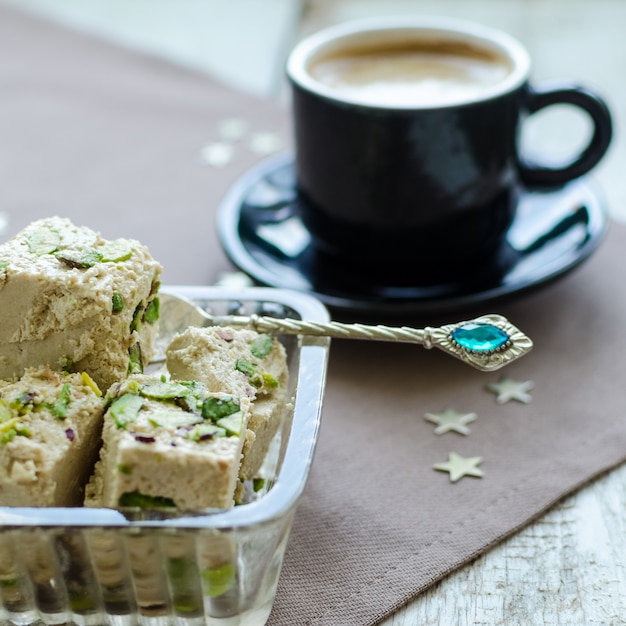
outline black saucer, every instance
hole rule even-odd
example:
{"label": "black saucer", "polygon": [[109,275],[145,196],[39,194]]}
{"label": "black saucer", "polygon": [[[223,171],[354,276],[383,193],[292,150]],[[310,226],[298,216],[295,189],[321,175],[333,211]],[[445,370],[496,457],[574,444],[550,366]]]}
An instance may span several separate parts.
{"label": "black saucer", "polygon": [[261,284],[312,293],[333,310],[380,315],[416,315],[465,310],[514,296],[548,283],[577,266],[596,250],[606,230],[608,220],[607,213],[597,191],[583,178],[558,189],[544,192],[522,191],[516,217],[498,254],[468,282],[436,285],[399,286],[372,284],[363,276],[355,276],[322,258],[312,245],[309,233],[294,212],[298,201],[292,155],[283,155],[262,162],[238,181],[225,198],[218,211],[218,233],[225,251],[233,263]]}

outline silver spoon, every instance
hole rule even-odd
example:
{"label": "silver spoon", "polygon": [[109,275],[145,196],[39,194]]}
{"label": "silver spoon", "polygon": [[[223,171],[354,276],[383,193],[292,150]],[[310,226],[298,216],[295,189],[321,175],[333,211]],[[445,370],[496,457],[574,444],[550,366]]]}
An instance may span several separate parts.
{"label": "silver spoon", "polygon": [[405,326],[397,327],[334,322],[322,323],[286,318],[277,318],[253,314],[249,316],[232,315],[222,316],[213,316],[186,298],[163,292],[160,296],[161,310],[161,324],[156,356],[152,362],[165,361],[165,350],[175,335],[188,326],[204,327],[217,325],[251,329],[260,333],[317,336],[347,339],[360,339],[420,344],[427,349],[435,347],[482,371],[495,371],[530,351],[533,345],[532,340],[502,316],[494,314],[486,315],[467,321],[436,327],[414,328]]}

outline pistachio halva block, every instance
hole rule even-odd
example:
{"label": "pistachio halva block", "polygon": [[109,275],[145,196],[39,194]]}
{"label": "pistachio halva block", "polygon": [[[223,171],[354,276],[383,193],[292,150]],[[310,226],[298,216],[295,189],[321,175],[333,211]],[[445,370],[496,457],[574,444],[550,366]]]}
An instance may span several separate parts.
{"label": "pistachio halva block", "polygon": [[133,372],[140,371],[152,354],[159,311],[157,293],[162,266],[151,257],[146,247],[131,239],[106,240],[90,229],[76,226],[65,218],[53,217],[33,222],[8,242],[0,246],[0,309],[2,316],[0,327],[0,379],[19,377],[26,368],[48,365],[53,369],[88,373],[102,389]]}
{"label": "pistachio halva block", "polygon": [[85,505],[117,508],[131,506],[146,508],[175,507],[184,510],[211,508],[227,508],[233,505],[245,432],[251,403],[248,398],[221,392],[210,392],[201,383],[188,381],[173,381],[142,375],[133,375],[124,381],[114,384],[107,393],[100,460],[86,490]]}
{"label": "pistachio halva block", "polygon": [[204,328],[191,327],[173,339],[166,352],[168,370],[174,379],[198,381],[212,391],[221,391],[252,400],[251,413],[247,428],[240,474],[241,479],[251,479],[256,477],[271,442],[280,424],[286,404],[288,372],[285,348],[276,338],[250,330],[216,326]]}
{"label": "pistachio halva block", "polygon": [[95,462],[99,446],[104,404],[100,390],[87,374],[56,372],[47,367],[28,369],[18,381],[0,383],[0,503],[4,506],[67,506],[81,504],[83,489]]}

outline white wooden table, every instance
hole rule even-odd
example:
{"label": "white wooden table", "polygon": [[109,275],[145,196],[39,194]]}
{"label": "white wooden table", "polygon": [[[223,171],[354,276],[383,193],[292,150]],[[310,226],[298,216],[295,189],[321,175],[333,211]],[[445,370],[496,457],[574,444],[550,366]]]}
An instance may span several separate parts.
{"label": "white wooden table", "polygon": [[[626,144],[620,134],[626,111],[626,2],[615,0],[208,0],[90,0],[0,0],[27,7],[86,31],[204,70],[236,87],[254,94],[284,99],[282,69],[286,53],[299,38],[322,27],[348,19],[387,14],[434,14],[478,21],[507,30],[528,45],[534,60],[534,78],[572,78],[603,93],[615,115],[616,137],[610,152],[593,176],[600,183],[614,219],[626,222]],[[455,572],[384,621],[385,626],[460,625],[552,625],[585,626],[626,624],[626,467],[619,468],[589,485],[478,559]],[[586,130],[582,118],[562,109],[537,119],[528,130],[526,140],[559,157],[576,146],[571,137]]]}

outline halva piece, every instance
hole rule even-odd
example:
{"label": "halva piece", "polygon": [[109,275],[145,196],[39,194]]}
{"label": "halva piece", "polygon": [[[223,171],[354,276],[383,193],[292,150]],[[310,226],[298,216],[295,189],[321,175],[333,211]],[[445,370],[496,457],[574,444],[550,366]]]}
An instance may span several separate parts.
{"label": "halva piece", "polygon": [[99,389],[86,373],[65,374],[46,368],[29,368],[18,381],[0,383],[0,506],[68,506],[81,504],[83,497],[83,489],[95,462],[99,446],[104,403]]}
{"label": "halva piece", "polygon": [[142,375],[135,375],[110,387],[107,395],[103,434],[103,445],[95,472],[86,490],[85,505],[116,508],[137,506],[143,508],[176,507],[180,510],[194,510],[208,508],[227,508],[233,505],[241,458],[243,439],[249,415],[250,403],[248,398],[225,393],[213,393],[197,382],[173,381]]}
{"label": "halva piece", "polygon": [[168,370],[174,379],[199,381],[212,391],[221,391],[248,398],[253,402],[247,428],[240,477],[245,480],[255,478],[283,416],[287,398],[288,367],[284,346],[274,337],[251,330],[217,326],[205,328],[190,327],[173,339],[166,352]]}
{"label": "halva piece", "polygon": [[105,240],[97,233],[85,227],[78,227],[65,218],[53,217],[33,222],[8,242],[0,246],[0,379],[19,377],[26,368],[47,365],[56,370],[86,371],[104,391],[116,380],[142,369],[152,355],[159,312],[158,289],[162,266],[151,257],[147,247],[132,239]]}

